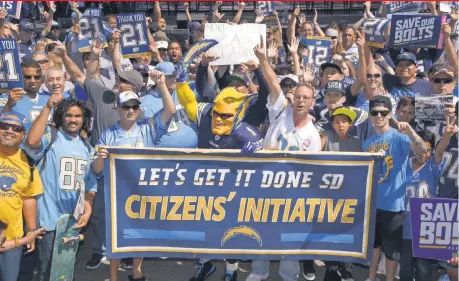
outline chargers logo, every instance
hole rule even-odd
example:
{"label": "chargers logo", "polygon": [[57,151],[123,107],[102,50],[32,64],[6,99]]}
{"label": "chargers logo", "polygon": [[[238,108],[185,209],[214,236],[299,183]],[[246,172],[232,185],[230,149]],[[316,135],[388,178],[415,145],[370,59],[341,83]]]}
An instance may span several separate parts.
{"label": "chargers logo", "polygon": [[391,155],[384,157],[384,161],[382,167],[381,166],[382,170],[380,176],[379,182],[377,183],[381,183],[385,181],[388,177],[392,168],[393,168],[393,160],[392,155]]}
{"label": "chargers logo", "polygon": [[260,234],[254,229],[248,226],[244,226],[242,225],[235,227],[231,228],[225,232],[221,241],[221,242],[222,247],[228,240],[238,235],[242,235],[247,236],[257,241],[261,248],[262,244],[262,239]]}
{"label": "chargers logo", "polygon": [[16,176],[13,174],[14,173],[2,171],[4,172],[0,172],[0,190],[4,192],[7,192],[11,190],[13,183],[14,185],[17,181],[17,180]]}

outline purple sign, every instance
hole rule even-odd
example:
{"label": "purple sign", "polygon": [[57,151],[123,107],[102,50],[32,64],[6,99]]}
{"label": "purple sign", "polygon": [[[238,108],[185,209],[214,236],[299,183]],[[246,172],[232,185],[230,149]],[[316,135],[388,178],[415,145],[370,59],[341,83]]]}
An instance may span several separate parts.
{"label": "purple sign", "polygon": [[448,260],[458,255],[458,217],[457,212],[458,200],[450,199],[428,198],[410,198],[411,213],[412,237],[413,256],[416,257],[441,260]]}

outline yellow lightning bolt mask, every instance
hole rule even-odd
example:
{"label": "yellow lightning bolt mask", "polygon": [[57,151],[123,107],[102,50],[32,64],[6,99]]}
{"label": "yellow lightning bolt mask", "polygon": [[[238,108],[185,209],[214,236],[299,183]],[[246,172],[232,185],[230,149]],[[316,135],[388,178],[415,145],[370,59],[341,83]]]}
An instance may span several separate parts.
{"label": "yellow lightning bolt mask", "polygon": [[214,105],[212,111],[212,133],[216,135],[230,135],[234,129],[238,126],[245,116],[250,103],[255,96],[240,93],[233,88],[226,88],[214,99]]}

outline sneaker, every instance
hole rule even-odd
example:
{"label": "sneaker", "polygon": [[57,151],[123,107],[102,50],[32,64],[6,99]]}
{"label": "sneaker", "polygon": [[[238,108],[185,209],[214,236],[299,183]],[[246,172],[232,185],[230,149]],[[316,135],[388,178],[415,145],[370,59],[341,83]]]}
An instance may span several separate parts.
{"label": "sneaker", "polygon": [[326,268],[326,269],[323,281],[340,281],[342,280],[340,275],[338,274],[337,270],[334,270],[330,268]]}
{"label": "sneaker", "polygon": [[226,269],[225,274],[221,279],[221,280],[226,281],[237,281],[237,271],[231,271],[227,270]]}
{"label": "sneaker", "polygon": [[212,262],[210,261],[205,262],[199,261],[197,264],[197,269],[195,275],[188,281],[203,281],[213,273],[214,273],[216,269]]}
{"label": "sneaker", "polygon": [[303,276],[306,280],[311,281],[315,280],[316,276],[315,272],[314,261],[303,261]]}
{"label": "sneaker", "polygon": [[97,253],[93,253],[90,260],[86,263],[86,268],[91,269],[95,269],[99,267],[102,262],[106,260],[106,257],[101,254]]}
{"label": "sneaker", "polygon": [[341,281],[354,281],[354,279],[352,275],[348,270],[344,268],[339,268],[337,272],[340,277],[341,277]]}
{"label": "sneaker", "polygon": [[253,273],[252,273],[247,277],[246,281],[261,281],[267,279],[269,276],[269,272],[268,272],[265,274],[261,275],[257,275]]}
{"label": "sneaker", "polygon": [[146,281],[146,280],[145,276],[139,277],[141,278],[136,278],[134,279],[131,274],[130,276],[129,274],[128,279],[130,281]]}
{"label": "sneaker", "polygon": [[132,269],[133,267],[133,259],[131,258],[124,258],[126,259],[122,259],[121,261],[124,265],[124,268],[127,269]]}

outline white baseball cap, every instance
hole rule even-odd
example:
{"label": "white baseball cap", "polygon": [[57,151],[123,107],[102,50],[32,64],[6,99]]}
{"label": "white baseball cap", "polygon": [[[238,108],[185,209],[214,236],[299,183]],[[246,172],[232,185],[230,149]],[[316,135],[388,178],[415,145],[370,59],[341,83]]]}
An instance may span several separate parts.
{"label": "white baseball cap", "polygon": [[131,91],[125,91],[121,93],[120,92],[118,99],[118,104],[120,105],[127,102],[131,100],[135,100],[138,101],[139,105],[141,103],[139,98],[137,94]]}
{"label": "white baseball cap", "polygon": [[160,49],[167,49],[168,47],[168,42],[166,41],[157,41],[156,44],[157,48]]}

